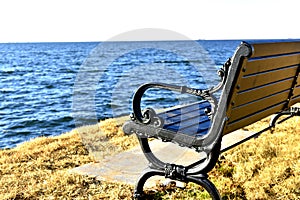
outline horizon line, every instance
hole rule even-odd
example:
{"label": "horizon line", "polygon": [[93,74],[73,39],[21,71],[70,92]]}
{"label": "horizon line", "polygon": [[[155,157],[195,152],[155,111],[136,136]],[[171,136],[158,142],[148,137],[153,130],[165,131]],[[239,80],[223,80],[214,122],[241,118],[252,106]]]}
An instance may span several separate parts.
{"label": "horizon line", "polygon": [[299,40],[300,38],[261,38],[257,39],[251,38],[253,39],[247,38],[249,39],[242,39],[240,38],[236,39],[230,38],[227,38],[223,39],[200,39],[180,40],[172,39],[168,40],[164,39],[160,40],[116,40],[98,41],[94,40],[88,41],[89,40],[85,41],[11,41],[13,42],[7,41],[0,41],[1,44],[17,44],[36,43],[100,43],[119,42],[163,42],[182,41],[238,41],[265,40]]}

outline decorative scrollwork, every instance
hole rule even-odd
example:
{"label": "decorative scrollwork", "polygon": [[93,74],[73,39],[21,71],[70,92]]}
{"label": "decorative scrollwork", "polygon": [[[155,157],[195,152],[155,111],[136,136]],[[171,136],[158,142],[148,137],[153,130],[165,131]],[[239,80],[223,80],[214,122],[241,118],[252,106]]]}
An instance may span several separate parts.
{"label": "decorative scrollwork", "polygon": [[300,107],[291,107],[290,110],[291,113],[297,116],[300,116]]}
{"label": "decorative scrollwork", "polygon": [[155,111],[154,109],[150,108],[146,108],[142,113],[143,114],[144,122],[144,123],[148,123],[149,125],[149,123],[155,126],[156,127],[161,127],[163,124],[163,120],[159,117],[158,116]]}
{"label": "decorative scrollwork", "polygon": [[229,58],[226,62],[221,69],[218,70],[218,75],[221,79],[221,80],[218,85],[214,87],[209,90],[209,93],[214,93],[219,90],[224,86],[228,76],[229,67],[231,66],[231,58]]}
{"label": "decorative scrollwork", "polygon": [[[162,127],[163,125],[163,119],[159,117],[156,113],[154,109],[150,108],[147,108],[141,112],[142,114],[142,123],[145,124],[150,124],[154,126],[155,127]],[[130,116],[131,120],[134,121],[139,121],[136,118],[134,113],[133,112]]]}
{"label": "decorative scrollwork", "polygon": [[222,68],[218,70],[218,74],[220,78],[221,77],[223,80],[223,82],[225,82],[227,77],[229,68],[231,64],[231,58],[228,58],[228,59],[225,63]]}
{"label": "decorative scrollwork", "polygon": [[204,90],[191,88],[184,86],[182,88],[182,93],[185,93],[197,96],[199,96],[205,99],[206,97],[210,96],[209,90]]}
{"label": "decorative scrollwork", "polygon": [[167,163],[165,167],[165,176],[166,178],[170,178],[174,180],[185,181],[187,176],[185,167],[180,165],[170,164]]}

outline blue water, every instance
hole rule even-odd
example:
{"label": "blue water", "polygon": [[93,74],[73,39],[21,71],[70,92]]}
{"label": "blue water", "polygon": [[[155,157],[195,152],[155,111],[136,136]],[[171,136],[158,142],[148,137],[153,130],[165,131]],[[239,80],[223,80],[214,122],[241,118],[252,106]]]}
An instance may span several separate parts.
{"label": "blue water", "polygon": [[[132,95],[139,85],[143,83],[152,81],[177,84],[200,88],[207,88],[218,83],[218,78],[215,72],[233,53],[240,41],[197,41],[200,47],[206,49],[202,52],[196,48],[191,48],[190,42],[182,41],[170,41],[168,42],[112,42],[108,44],[96,43],[32,43],[0,44],[0,148],[10,148],[38,136],[48,136],[58,135],[72,129],[77,125],[85,125],[104,118],[129,114],[131,109],[131,101]],[[183,102],[194,101],[195,98],[184,96],[180,97],[174,93],[166,91],[151,90],[144,98],[143,106],[166,107],[176,105]]]}

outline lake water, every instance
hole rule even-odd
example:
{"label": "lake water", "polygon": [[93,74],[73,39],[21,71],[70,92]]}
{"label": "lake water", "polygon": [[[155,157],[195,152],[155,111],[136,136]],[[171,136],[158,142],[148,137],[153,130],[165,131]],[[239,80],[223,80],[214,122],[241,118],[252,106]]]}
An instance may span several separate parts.
{"label": "lake water", "polygon": [[[54,136],[71,130],[77,126],[94,123],[101,119],[130,114],[131,110],[131,100],[133,93],[140,84],[148,82],[160,82],[184,85],[199,88],[208,88],[218,83],[218,77],[216,71],[233,53],[240,41],[163,41],[159,42],[120,42],[98,43],[22,43],[0,44],[0,148],[10,148],[37,136]],[[166,107],[197,100],[193,97],[179,95],[168,91],[152,90],[145,95],[143,106]]]}

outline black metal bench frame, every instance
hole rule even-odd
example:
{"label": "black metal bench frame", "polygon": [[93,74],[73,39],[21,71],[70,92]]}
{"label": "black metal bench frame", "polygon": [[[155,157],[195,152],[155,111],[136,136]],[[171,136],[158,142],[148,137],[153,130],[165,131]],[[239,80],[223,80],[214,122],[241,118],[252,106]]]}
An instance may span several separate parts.
{"label": "black metal bench frame", "polygon": [[[191,88],[184,86],[178,86],[159,83],[149,83],[141,86],[134,95],[133,100],[133,113],[130,121],[124,124],[123,129],[126,134],[130,134],[135,133],[139,140],[143,153],[149,162],[149,166],[140,177],[136,185],[134,196],[137,199],[143,199],[143,188],[146,181],[151,177],[157,175],[184,182],[193,182],[204,187],[213,199],[221,199],[220,195],[213,183],[208,180],[207,173],[212,170],[218,160],[220,153],[232,148],[250,139],[258,136],[262,133],[275,127],[277,120],[284,115],[288,116],[277,123],[280,123],[294,116],[300,116],[300,108],[290,106],[300,102],[300,41],[287,41],[289,42],[269,43],[261,43],[253,44],[242,42],[231,59],[226,62],[218,73],[222,80],[217,86],[208,90],[203,90]],[[160,88],[202,97],[204,101],[209,102],[210,106],[204,111],[211,122],[210,127],[206,135],[201,136],[192,136],[179,132],[164,129],[164,120],[153,109],[149,108],[142,111],[140,105],[143,94],[150,88]],[[207,157],[188,166],[184,166],[166,163],[158,159],[153,153],[149,145],[148,138],[156,138],[166,142],[171,142],[194,149],[198,152],[204,152]],[[262,130],[228,147],[221,149],[222,136],[228,134],[238,129],[255,122],[272,114],[276,114],[271,120],[270,125]],[[267,101],[271,102],[273,97],[279,100],[271,106],[258,109],[252,114],[250,110],[259,103]],[[266,98],[263,93],[271,87],[278,89]],[[220,100],[218,102],[213,93],[223,88]],[[252,96],[257,96],[257,100],[248,100],[250,94]],[[268,83],[263,83],[265,78],[270,79]],[[287,78],[280,75],[282,72],[286,73]],[[261,80],[256,80],[256,76],[262,76]],[[252,66],[249,73],[247,64]],[[280,78],[272,80],[276,74]],[[265,62],[267,67],[262,66]]]}

